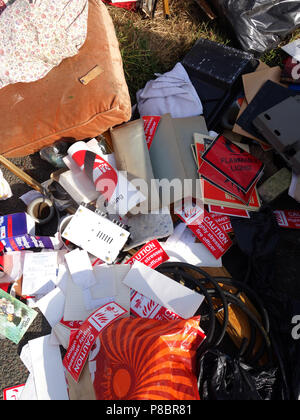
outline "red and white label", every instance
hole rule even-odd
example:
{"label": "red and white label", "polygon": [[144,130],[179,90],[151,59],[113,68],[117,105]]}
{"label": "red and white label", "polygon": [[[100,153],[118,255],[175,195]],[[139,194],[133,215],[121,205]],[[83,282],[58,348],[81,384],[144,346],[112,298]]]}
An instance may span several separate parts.
{"label": "red and white label", "polygon": [[144,128],[148,150],[150,149],[151,145],[153,140],[158,126],[160,121],[161,117],[157,116],[146,116],[142,117],[144,121]]}
{"label": "red and white label", "polygon": [[246,218],[250,218],[249,212],[246,210],[220,206],[214,205],[209,205],[209,212],[212,213],[219,214],[236,217]]}
{"label": "red and white label", "polygon": [[275,212],[274,210],[275,217],[276,215],[277,222],[280,227],[294,229],[300,229],[300,211],[285,210],[283,211],[276,210]]}
{"label": "red and white label", "polygon": [[80,327],[75,337],[71,343],[63,360],[63,364],[76,382],[78,382],[79,378],[89,354],[90,351],[100,332],[101,332],[113,322],[128,312],[114,301],[103,306],[94,312]]}
{"label": "red and white label", "polygon": [[144,245],[142,248],[127,261],[126,264],[133,264],[136,260],[151,268],[154,269],[169,259],[169,257],[157,240],[153,240]]}
{"label": "red and white label", "polygon": [[60,323],[68,328],[73,329],[79,329],[83,323],[83,321],[64,321],[63,317],[60,321]]}
{"label": "red and white label", "polygon": [[20,397],[23,390],[25,386],[25,384],[24,384],[13,387],[7,388],[3,390],[3,399],[6,400],[19,400]]}
{"label": "red and white label", "polygon": [[209,213],[212,218],[222,227],[223,231],[227,233],[231,233],[233,232],[233,228],[229,217],[225,215],[222,215],[213,213]]}
{"label": "red and white label", "polygon": [[223,136],[219,136],[202,156],[202,159],[234,184],[246,194],[251,190],[261,175],[265,165],[258,159],[227,139]]}
{"label": "red and white label", "polygon": [[211,216],[207,211],[198,206],[185,204],[184,208],[174,208],[174,213],[178,215],[182,221],[184,221],[197,238],[201,241],[212,254],[217,259],[221,258],[228,250],[232,246],[232,242],[230,238],[224,230]]}
{"label": "red and white label", "polygon": [[163,307],[152,300],[135,291],[132,290],[131,303],[131,313],[137,317],[150,319],[161,320],[173,320],[182,319],[180,316],[169,310]]}
{"label": "red and white label", "polygon": [[[127,177],[120,171],[115,170],[105,159],[88,149],[85,143],[79,140],[68,149],[68,154],[93,183],[97,191],[101,193],[99,198],[98,198],[100,206],[103,205],[114,210],[117,214],[124,215],[139,203],[145,201],[146,197],[128,181]],[[128,207],[129,203],[131,207]]]}

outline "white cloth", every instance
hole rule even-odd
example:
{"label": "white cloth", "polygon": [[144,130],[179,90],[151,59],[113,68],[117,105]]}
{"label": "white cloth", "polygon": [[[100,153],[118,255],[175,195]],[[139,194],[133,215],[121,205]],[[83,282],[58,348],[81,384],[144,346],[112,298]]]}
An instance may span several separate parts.
{"label": "white cloth", "polygon": [[0,168],[0,200],[5,200],[12,197],[12,192],[10,187],[8,183],[5,179],[1,170]]}
{"label": "white cloth", "polygon": [[0,89],[10,84],[20,82],[33,82],[46,76],[51,69],[60,64],[63,59],[76,55],[86,39],[88,14],[88,0],[16,0],[11,4],[7,3],[7,7],[0,13]]}
{"label": "white cloth", "polygon": [[181,63],[177,63],[173,70],[162,75],[156,73],[157,79],[149,81],[144,88],[137,92],[137,100],[139,112],[141,116],[149,116],[153,115],[157,116],[161,116],[165,114],[171,114],[172,118],[182,118],[202,115],[203,111],[202,104],[196,91],[190,80],[188,75]]}

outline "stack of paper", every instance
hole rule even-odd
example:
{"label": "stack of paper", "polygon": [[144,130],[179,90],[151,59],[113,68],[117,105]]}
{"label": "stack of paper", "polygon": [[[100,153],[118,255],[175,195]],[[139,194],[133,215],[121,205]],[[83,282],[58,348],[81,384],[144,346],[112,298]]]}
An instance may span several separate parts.
{"label": "stack of paper", "polygon": [[217,205],[225,207],[255,211],[259,209],[261,204],[256,186],[263,172],[264,165],[249,153],[248,147],[244,145],[231,142],[223,136],[219,136],[215,139],[209,136],[200,135],[195,133],[194,139],[195,143],[195,156],[202,187],[203,200],[204,204]]}

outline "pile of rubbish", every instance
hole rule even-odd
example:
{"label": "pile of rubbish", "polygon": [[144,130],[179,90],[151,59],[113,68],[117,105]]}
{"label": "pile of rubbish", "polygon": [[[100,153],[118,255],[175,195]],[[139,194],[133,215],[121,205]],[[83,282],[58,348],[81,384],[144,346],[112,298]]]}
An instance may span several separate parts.
{"label": "pile of rubbish", "polygon": [[[3,391],[3,399],[37,400],[288,400],[300,398],[298,345],[299,302],[276,291],[273,285],[275,252],[282,229],[300,229],[300,142],[297,119],[300,114],[300,41],[294,41],[283,48],[286,55],[285,67],[269,67],[250,53],[201,38],[181,61],[166,74],[157,74],[137,93],[130,120],[92,138],[75,141],[62,140],[39,150],[39,157],[53,166],[49,179],[41,184],[1,155],[0,164],[33,189],[20,197],[25,211],[0,215],[0,340],[10,340],[18,349],[20,358],[29,373],[25,383],[6,387]],[[29,333],[40,317],[47,321],[50,331],[31,340]],[[11,187],[0,170],[0,201],[13,198]],[[273,203],[285,194],[294,201],[294,207],[283,210],[274,208]],[[279,164],[270,177],[266,175],[270,157]],[[17,82],[0,78],[3,84]],[[230,254],[234,247],[239,255]]]}

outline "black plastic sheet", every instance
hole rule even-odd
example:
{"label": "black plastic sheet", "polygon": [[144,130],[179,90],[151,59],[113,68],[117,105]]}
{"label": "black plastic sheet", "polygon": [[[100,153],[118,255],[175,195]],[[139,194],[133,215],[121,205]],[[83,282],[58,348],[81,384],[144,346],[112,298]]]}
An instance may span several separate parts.
{"label": "black plastic sheet", "polygon": [[242,275],[246,283],[260,296],[269,315],[270,319],[270,335],[276,357],[281,368],[280,393],[286,400],[298,400],[300,393],[299,379],[300,375],[299,350],[300,342],[292,337],[292,326],[291,321],[294,315],[300,315],[300,302],[291,298],[288,294],[278,290],[275,285],[275,253],[280,237],[280,232],[271,207],[263,207],[260,212],[255,213],[251,213],[251,219],[231,219],[238,247],[243,255],[247,256],[248,260],[248,269]]}
{"label": "black plastic sheet", "polygon": [[200,365],[200,372],[198,380],[199,392],[202,400],[229,400],[233,401],[250,400],[254,401],[261,400],[271,400],[272,398],[274,385],[276,381],[276,368],[265,371],[256,371],[241,362],[237,357],[233,357],[223,353],[215,349],[210,350],[202,357]]}
{"label": "black plastic sheet", "polygon": [[244,50],[250,52],[260,55],[268,50],[276,47],[287,36],[300,26],[300,0],[213,0],[213,3],[220,14],[225,16],[236,35],[239,42]]}

